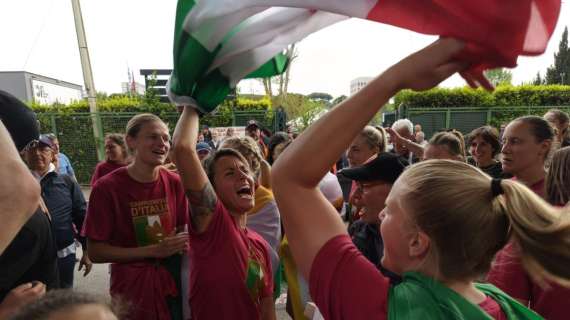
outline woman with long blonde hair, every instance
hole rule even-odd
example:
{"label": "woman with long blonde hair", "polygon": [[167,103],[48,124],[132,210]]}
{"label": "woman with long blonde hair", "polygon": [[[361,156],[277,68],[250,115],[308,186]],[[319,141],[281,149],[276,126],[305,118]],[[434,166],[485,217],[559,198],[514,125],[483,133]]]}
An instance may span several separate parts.
{"label": "woman with long blonde hair", "polygon": [[[331,110],[305,131],[281,156],[273,168],[273,187],[293,254],[300,270],[309,281],[311,295],[325,319],[490,319],[538,319],[537,315],[491,285],[474,283],[489,269],[494,256],[512,237],[520,244],[527,267],[537,276],[545,276],[567,284],[570,277],[570,220],[520,184],[509,180],[494,180],[478,169],[460,161],[432,160],[419,163],[405,170],[395,183],[386,201],[386,207],[381,214],[381,232],[384,242],[384,255],[381,262],[384,267],[403,276],[403,282],[394,286],[358,251],[347,234],[345,226],[330,203],[325,200],[316,187],[322,177],[350,142],[388,99],[402,89],[426,90],[434,86],[456,72],[461,72],[467,66],[454,60],[463,47],[463,43],[450,39],[440,39],[428,47],[394,65],[353,96]],[[479,77],[476,82],[489,86],[485,77]]]}

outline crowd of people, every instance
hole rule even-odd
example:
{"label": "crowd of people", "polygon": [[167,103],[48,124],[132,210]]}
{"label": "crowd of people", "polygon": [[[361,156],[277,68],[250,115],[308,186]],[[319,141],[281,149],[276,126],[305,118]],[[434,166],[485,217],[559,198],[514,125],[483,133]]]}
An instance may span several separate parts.
{"label": "crowd of people", "polygon": [[[490,126],[479,127],[464,135],[456,129],[442,130],[427,138],[420,125],[403,118],[386,127],[368,125],[380,106],[401,89],[427,90],[465,67],[452,59],[464,45],[453,39],[442,39],[393,66],[352,97],[332,109],[297,137],[282,131],[269,136],[255,119],[247,123],[244,136],[237,136],[230,127],[223,138],[215,139],[193,106],[179,106],[180,117],[171,138],[168,126],[156,115],[140,114],[129,120],[124,134],[108,134],[105,138],[106,160],[98,164],[92,175],[89,200],[84,198],[68,158],[60,151],[56,135],[39,134],[35,117],[24,104],[2,91],[0,99],[5,114],[0,114],[0,155],[4,165],[0,170],[0,215],[4,221],[0,235],[0,319],[59,319],[64,316],[80,319],[276,319],[275,302],[283,290],[280,283],[287,282],[287,311],[293,319],[417,319],[565,319],[570,296],[570,214],[570,141],[568,113],[554,108],[542,116],[524,116],[509,121],[501,132]],[[94,263],[109,263],[111,300],[72,290],[76,261],[87,276]],[[77,245],[82,246],[82,257],[76,258]],[[485,78],[476,81],[488,88]]]}

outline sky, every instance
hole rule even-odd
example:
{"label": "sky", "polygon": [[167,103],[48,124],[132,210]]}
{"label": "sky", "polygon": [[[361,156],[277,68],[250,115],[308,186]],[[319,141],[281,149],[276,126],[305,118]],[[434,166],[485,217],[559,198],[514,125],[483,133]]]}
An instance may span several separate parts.
{"label": "sky", "polygon": [[[96,90],[110,93],[121,92],[121,82],[128,81],[128,70],[132,70],[137,82],[144,83],[143,77],[138,73],[140,69],[171,68],[174,20],[176,0],[151,1],[147,0],[83,0],[81,3]],[[326,92],[333,96],[348,95],[350,80],[363,76],[374,77],[402,58],[434,41],[435,37],[422,35],[386,25],[357,19],[352,19],[332,26],[309,36],[298,44],[298,58],[292,65],[289,92],[308,94],[312,92]],[[0,34],[3,46],[0,52],[0,71],[26,71],[82,85],[83,81],[71,4],[70,0],[0,0]],[[564,0],[557,27],[545,53],[538,57],[521,57],[518,62],[519,66],[512,70],[514,84],[532,80],[538,71],[543,72],[551,64],[565,25],[570,25],[570,0]],[[252,80],[240,83],[239,89],[241,93],[261,93],[262,88],[258,81]],[[465,82],[458,76],[454,76],[441,84],[448,87],[463,86]]]}

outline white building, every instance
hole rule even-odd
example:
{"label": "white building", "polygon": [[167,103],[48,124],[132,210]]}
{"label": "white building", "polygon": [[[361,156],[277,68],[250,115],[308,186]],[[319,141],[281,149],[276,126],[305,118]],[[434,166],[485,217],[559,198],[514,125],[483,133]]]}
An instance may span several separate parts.
{"label": "white building", "polygon": [[359,77],[350,81],[350,95],[353,95],[369,83],[369,82],[374,79],[371,77]]}
{"label": "white building", "polygon": [[81,85],[68,82],[23,71],[4,71],[0,73],[0,90],[6,91],[22,101],[28,102],[32,101],[43,104],[51,104],[57,102],[67,104],[75,100],[81,100],[83,96],[83,91]]}

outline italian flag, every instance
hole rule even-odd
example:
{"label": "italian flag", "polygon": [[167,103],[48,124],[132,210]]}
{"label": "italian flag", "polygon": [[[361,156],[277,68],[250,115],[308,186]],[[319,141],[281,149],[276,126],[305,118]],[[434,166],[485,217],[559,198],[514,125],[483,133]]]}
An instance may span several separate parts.
{"label": "italian flag", "polygon": [[[206,113],[212,111],[243,78],[268,77],[282,73],[287,68],[288,60],[282,53],[286,47],[325,27],[352,17],[376,21],[427,34],[458,38],[467,42],[466,48],[458,58],[471,63],[470,72],[481,72],[486,69],[498,67],[515,67],[519,55],[537,55],[543,53],[556,25],[561,0],[325,0],[179,0],[176,15],[174,45],[174,69],[168,86],[170,99],[177,105],[192,105]],[[382,41],[381,37],[370,36],[369,41]]]}

